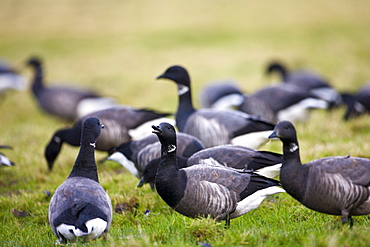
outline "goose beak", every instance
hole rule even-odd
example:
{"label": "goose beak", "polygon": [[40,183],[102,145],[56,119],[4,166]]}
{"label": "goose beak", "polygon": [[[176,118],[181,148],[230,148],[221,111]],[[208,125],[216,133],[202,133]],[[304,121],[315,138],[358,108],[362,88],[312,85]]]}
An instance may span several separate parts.
{"label": "goose beak", "polygon": [[275,129],[272,134],[267,138],[272,139],[278,139],[279,137],[277,132],[276,131]]}
{"label": "goose beak", "polygon": [[165,78],[164,75],[165,74],[160,74],[162,75],[157,76],[156,79],[160,79]]}
{"label": "goose beak", "polygon": [[143,178],[141,178],[137,186],[138,187],[140,188],[141,187],[146,183]]}
{"label": "goose beak", "polygon": [[152,133],[157,134],[163,133],[162,132],[159,126],[152,125],[153,130]]}

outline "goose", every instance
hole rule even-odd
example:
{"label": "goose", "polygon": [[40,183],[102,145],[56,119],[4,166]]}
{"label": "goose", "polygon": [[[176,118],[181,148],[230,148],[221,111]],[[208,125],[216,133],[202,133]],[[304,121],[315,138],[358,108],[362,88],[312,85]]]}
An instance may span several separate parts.
{"label": "goose", "polygon": [[346,156],[338,156],[321,158],[302,165],[300,158],[298,141],[295,128],[291,122],[287,121],[282,121],[277,124],[270,138],[277,138],[281,140],[283,144],[283,161],[280,173],[280,179],[282,186],[286,191],[290,195],[306,207],[319,212],[334,215],[340,215],[343,223],[349,222],[352,227],[353,223],[353,216],[370,214],[370,159]]}
{"label": "goose", "polygon": [[[153,135],[151,135],[138,140],[134,140],[124,143],[118,147],[114,149],[114,153],[106,159],[119,163],[135,176],[140,179],[142,176],[145,167],[151,160],[161,157],[160,150],[161,145],[157,137]],[[200,150],[204,149],[204,145],[195,137],[184,133],[178,133],[177,138],[178,154],[179,154],[185,157],[189,157],[196,152]],[[150,186],[155,185],[152,182]]]}
{"label": "goose", "polygon": [[281,78],[284,83],[289,83],[294,84],[305,90],[308,90],[316,96],[328,102],[330,107],[330,108],[338,106],[341,102],[341,97],[339,93],[332,87],[330,85],[328,81],[316,72],[305,70],[288,71],[287,68],[280,62],[274,61],[269,63],[267,67],[266,73],[269,74],[276,72],[280,74]]}
{"label": "goose", "polygon": [[313,109],[327,109],[329,106],[326,101],[319,98],[309,91],[301,88],[293,84],[282,84],[275,86],[271,86],[263,88],[245,98],[243,102],[237,109],[246,113],[255,115],[274,123],[284,120],[295,122],[307,122]]}
{"label": "goose", "polygon": [[211,217],[217,220],[225,220],[228,227],[231,219],[241,216],[250,211],[258,207],[267,196],[278,193],[284,192],[278,181],[256,174],[250,171],[238,171],[234,169],[222,166],[214,165],[194,165],[190,167],[179,169],[177,165],[176,153],[177,149],[176,140],[176,132],[173,126],[168,123],[162,123],[157,126],[152,126],[153,133],[157,135],[161,143],[161,161],[156,176],[155,184],[157,193],[169,206],[182,215],[193,218],[200,217]]}
{"label": "goose", "polygon": [[35,72],[34,79],[33,77],[32,91],[40,107],[47,113],[69,121],[73,121],[85,114],[104,109],[114,106],[114,99],[103,97],[94,92],[86,90],[63,86],[44,86],[44,73],[41,58],[33,57],[27,61],[27,65],[33,68]]}
{"label": "goose", "polygon": [[21,75],[5,61],[0,61],[0,94],[2,94],[9,90],[15,90],[22,91],[26,89],[26,81],[27,83],[26,77],[25,77]]}
{"label": "goose", "polygon": [[346,111],[344,116],[342,117],[346,120],[359,116],[363,114],[368,113],[370,112],[370,85],[368,84],[359,89],[356,93],[342,93],[342,101],[346,106]]}
{"label": "goose", "polygon": [[[10,160],[4,153],[0,152],[0,167],[3,166],[13,166],[16,164]],[[7,145],[0,145],[0,149],[12,149],[12,147]]]}
{"label": "goose", "polygon": [[105,237],[110,227],[112,219],[112,207],[110,198],[103,188],[99,183],[97,168],[94,156],[95,143],[103,126],[98,118],[89,118],[84,121],[81,138],[81,147],[73,168],[69,176],[57,189],[52,197],[49,205],[48,214],[49,223],[53,232],[56,236],[61,244],[68,241],[75,242],[78,238],[88,242],[101,236]]}
{"label": "goose", "polygon": [[268,141],[268,136],[274,128],[274,124],[265,121],[257,117],[239,111],[231,110],[219,110],[204,108],[196,110],[192,105],[190,78],[186,69],[181,66],[171,66],[161,75],[156,79],[166,79],[174,81],[178,87],[179,103],[175,118],[178,131],[190,134],[198,138],[203,143],[205,147],[210,147],[225,144],[232,144],[241,145],[253,148],[257,148]]}
{"label": "goose", "polygon": [[[178,167],[180,168],[189,167],[193,165],[202,164],[218,165],[222,166],[231,167],[237,169],[243,169],[251,170],[260,175],[270,178],[276,178],[279,174],[282,161],[282,155],[268,151],[260,151],[242,146],[232,145],[228,144],[226,145],[222,145],[201,150],[195,153],[188,158],[187,158],[177,154]],[[142,187],[145,183],[154,183],[158,167],[160,162],[160,157],[152,160],[145,166],[142,177],[137,187]]]}
{"label": "goose", "polygon": [[64,142],[72,146],[79,146],[80,144],[79,136],[81,135],[81,131],[82,123],[89,117],[96,117],[105,123],[105,130],[98,138],[96,144],[96,149],[100,151],[107,151],[110,155],[114,148],[133,139],[139,138],[137,139],[143,138],[143,136],[132,136],[134,130],[150,124],[159,123],[164,120],[171,120],[165,117],[169,115],[168,113],[161,113],[145,109],[137,109],[127,106],[116,106],[110,108],[91,113],[79,119],[72,127],[60,129],[55,132],[46,147],[44,153],[50,172],[52,169],[55,161],[59,153]]}
{"label": "goose", "polygon": [[228,81],[219,81],[209,82],[202,90],[200,94],[199,99],[201,107],[205,108],[226,109],[235,108],[239,106],[244,100],[245,96],[242,91],[236,83],[232,81],[226,80]]}

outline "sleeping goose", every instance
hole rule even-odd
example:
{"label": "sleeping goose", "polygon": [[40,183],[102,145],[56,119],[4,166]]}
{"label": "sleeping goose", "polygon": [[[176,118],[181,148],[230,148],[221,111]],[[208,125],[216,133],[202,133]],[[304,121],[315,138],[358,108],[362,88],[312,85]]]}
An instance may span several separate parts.
{"label": "sleeping goose", "polygon": [[[254,171],[256,173],[269,178],[276,178],[279,174],[282,161],[282,156],[283,155],[267,151],[260,151],[241,146],[233,145],[222,145],[201,150],[195,153],[188,158],[178,155],[177,154],[178,167],[181,168],[188,167],[199,164],[206,164],[225,166],[243,170],[245,169]],[[138,186],[139,187],[146,183],[154,183],[157,170],[160,162],[160,158],[152,160],[145,166],[142,177]],[[178,138],[180,133],[179,132],[177,136]]]}
{"label": "sleeping goose", "polygon": [[172,66],[166,70],[163,74],[157,77],[174,81],[178,87],[179,102],[176,117],[176,125],[180,132],[188,133],[198,138],[206,147],[210,147],[225,144],[234,144],[241,145],[253,148],[257,148],[268,140],[268,136],[272,131],[274,124],[264,121],[258,117],[252,116],[242,112],[233,110],[218,110],[206,108],[196,110],[193,106],[192,101],[190,79],[189,75],[186,69],[180,66]]}
{"label": "sleeping goose", "polygon": [[155,183],[156,189],[161,198],[172,208],[179,213],[192,218],[205,216],[209,216],[217,220],[225,220],[228,226],[231,219],[238,217],[258,207],[265,197],[285,191],[278,186],[279,182],[275,180],[261,176],[250,171],[241,171],[223,166],[202,164],[180,169],[178,169],[176,155],[177,148],[176,141],[176,133],[174,127],[167,123],[162,123],[158,126],[153,126],[153,131],[158,137],[161,143],[161,161],[157,171]]}
{"label": "sleeping goose", "polygon": [[279,84],[281,85],[266,87],[246,97],[242,104],[237,109],[246,113],[256,115],[271,122],[275,123],[279,121],[286,120],[294,122],[307,122],[313,109],[326,109],[329,107],[327,102],[319,98],[309,91],[310,90],[303,89],[293,84]]}
{"label": "sleeping goose", "polygon": [[125,106],[117,106],[114,107],[95,112],[81,118],[70,128],[61,129],[56,131],[47,145],[45,149],[45,157],[48,164],[49,170],[52,170],[54,162],[56,159],[64,142],[72,146],[79,146],[80,144],[79,136],[81,135],[81,127],[83,122],[89,117],[96,117],[105,123],[105,131],[98,137],[96,144],[96,149],[102,151],[107,151],[111,154],[112,149],[132,139],[139,139],[144,137],[142,136],[132,136],[133,132],[132,131],[143,126],[147,126],[148,131],[150,128],[147,123],[152,124],[159,123],[165,119],[170,120],[166,116],[170,115],[166,113],[159,113],[154,111],[143,109],[136,109]]}
{"label": "sleeping goose", "polygon": [[282,185],[286,192],[305,206],[313,210],[323,213],[342,216],[342,222],[345,223],[349,221],[351,226],[353,225],[353,216],[370,214],[370,159],[346,156],[340,158],[340,156],[321,158],[302,165],[300,158],[298,142],[295,129],[292,123],[286,121],[282,121],[277,124],[273,133],[269,138],[279,138],[283,144],[283,161],[280,173],[280,180]]}
{"label": "sleeping goose", "polygon": [[[140,179],[142,176],[145,166],[152,160],[161,157],[160,149],[161,145],[157,137],[153,135],[151,135],[138,140],[134,140],[124,143],[118,147],[114,149],[114,153],[107,158],[108,159],[119,163],[135,176]],[[196,152],[205,148],[203,145],[197,138],[187,134],[183,133],[178,133],[177,138],[178,154],[185,157],[189,157]],[[154,182],[150,184],[154,186]]]}
{"label": "sleeping goose", "polygon": [[50,202],[48,216],[50,225],[54,234],[57,236],[59,243],[65,243],[69,241],[75,242],[78,238],[89,242],[103,235],[105,237],[110,227],[112,219],[112,209],[111,200],[103,188],[99,183],[96,163],[94,157],[95,143],[103,126],[97,118],[87,118],[83,125],[81,140],[81,147],[73,168],[69,176],[57,189]]}
{"label": "sleeping goose", "polygon": [[[16,164],[10,160],[6,155],[1,152],[0,153],[0,167],[3,166],[13,166]],[[0,145],[0,149],[12,149],[12,147],[7,145]]]}
{"label": "sleeping goose", "polygon": [[236,83],[232,81],[216,81],[214,82],[209,82],[202,90],[199,96],[199,100],[202,107],[205,108],[226,109],[235,108],[239,106],[244,100],[245,96],[242,91]]}
{"label": "sleeping goose", "polygon": [[270,74],[275,72],[279,73],[283,82],[293,84],[299,86],[301,89],[308,90],[316,96],[328,102],[330,107],[334,107],[338,106],[341,102],[341,97],[339,93],[333,88],[329,84],[326,79],[317,73],[308,70],[304,70],[288,71],[286,67],[282,63],[278,62],[271,62],[267,67],[267,73]]}
{"label": "sleeping goose", "polygon": [[31,58],[27,61],[27,65],[31,66],[34,69],[35,73],[32,86],[32,91],[40,107],[46,112],[52,115],[65,119],[69,121],[73,121],[82,115],[85,114],[110,107],[114,105],[114,100],[105,97],[101,97],[96,93],[91,91],[79,89],[71,87],[61,86],[44,86],[44,73],[41,60],[38,58]]}

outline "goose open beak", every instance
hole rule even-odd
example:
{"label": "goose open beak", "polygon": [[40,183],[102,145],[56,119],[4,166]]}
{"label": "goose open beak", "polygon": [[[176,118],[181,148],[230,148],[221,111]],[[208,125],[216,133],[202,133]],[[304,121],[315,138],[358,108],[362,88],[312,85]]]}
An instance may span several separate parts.
{"label": "goose open beak", "polygon": [[163,133],[162,132],[159,126],[152,125],[153,130],[152,133],[157,134]]}

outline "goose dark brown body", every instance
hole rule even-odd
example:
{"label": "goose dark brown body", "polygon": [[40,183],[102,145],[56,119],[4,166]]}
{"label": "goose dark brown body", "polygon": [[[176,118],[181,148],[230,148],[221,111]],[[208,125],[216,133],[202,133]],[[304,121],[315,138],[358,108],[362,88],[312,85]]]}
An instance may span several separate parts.
{"label": "goose dark brown body", "polygon": [[293,197],[307,207],[316,211],[333,215],[341,215],[343,224],[350,219],[352,225],[352,220],[351,216],[363,215],[370,214],[370,159],[346,156],[342,157],[338,156],[332,157],[328,157],[312,161],[306,164],[302,165],[300,159],[298,143],[294,126],[290,122],[284,121],[277,124],[274,133],[269,137],[274,138],[279,138],[283,143],[283,162],[280,174],[280,178],[283,188]]}
{"label": "goose dark brown body", "polygon": [[[257,148],[268,141],[268,136],[274,128],[274,124],[263,120],[258,117],[249,115],[240,111],[230,110],[218,110],[206,108],[196,110],[193,106],[192,101],[190,77],[186,69],[180,66],[171,66],[161,75],[157,77],[174,81],[178,87],[179,103],[176,115],[176,125],[180,132],[185,132],[199,138],[205,147],[209,147],[226,144],[234,144],[246,146],[253,148]],[[254,137],[247,135],[254,134]]]}
{"label": "goose dark brown body", "polygon": [[100,133],[100,130],[103,126],[97,118],[88,118],[84,123],[81,138],[81,148],[69,177],[58,187],[50,201],[48,217],[50,226],[61,244],[70,241],[75,241],[79,236],[85,240],[92,240],[99,237],[103,234],[107,234],[112,220],[112,205],[109,197],[103,188],[99,183],[96,163],[94,157],[95,143]]}
{"label": "goose dark brown body", "polygon": [[172,125],[166,123],[162,123],[158,126],[153,126],[154,132],[157,135],[162,145],[161,150],[161,161],[157,172],[155,184],[158,193],[165,202],[176,211],[184,215],[189,217],[210,216],[218,220],[225,220],[229,225],[229,220],[240,216],[258,207],[265,197],[269,195],[285,191],[278,187],[279,183],[278,181],[255,174],[250,171],[238,171],[234,169],[226,167],[211,165],[196,165],[186,168],[178,169],[176,157],[176,132]]}
{"label": "goose dark brown body", "polygon": [[159,113],[144,109],[136,109],[124,106],[119,106],[95,112],[81,118],[70,128],[63,129],[56,131],[45,149],[45,157],[48,163],[49,170],[52,170],[54,162],[60,151],[63,142],[65,142],[72,146],[79,146],[80,144],[79,136],[81,135],[81,128],[83,121],[90,117],[96,117],[106,124],[105,130],[99,137],[96,142],[96,149],[102,151],[108,151],[122,144],[131,140],[130,130],[134,129],[147,122],[167,116],[169,114],[163,113]]}

